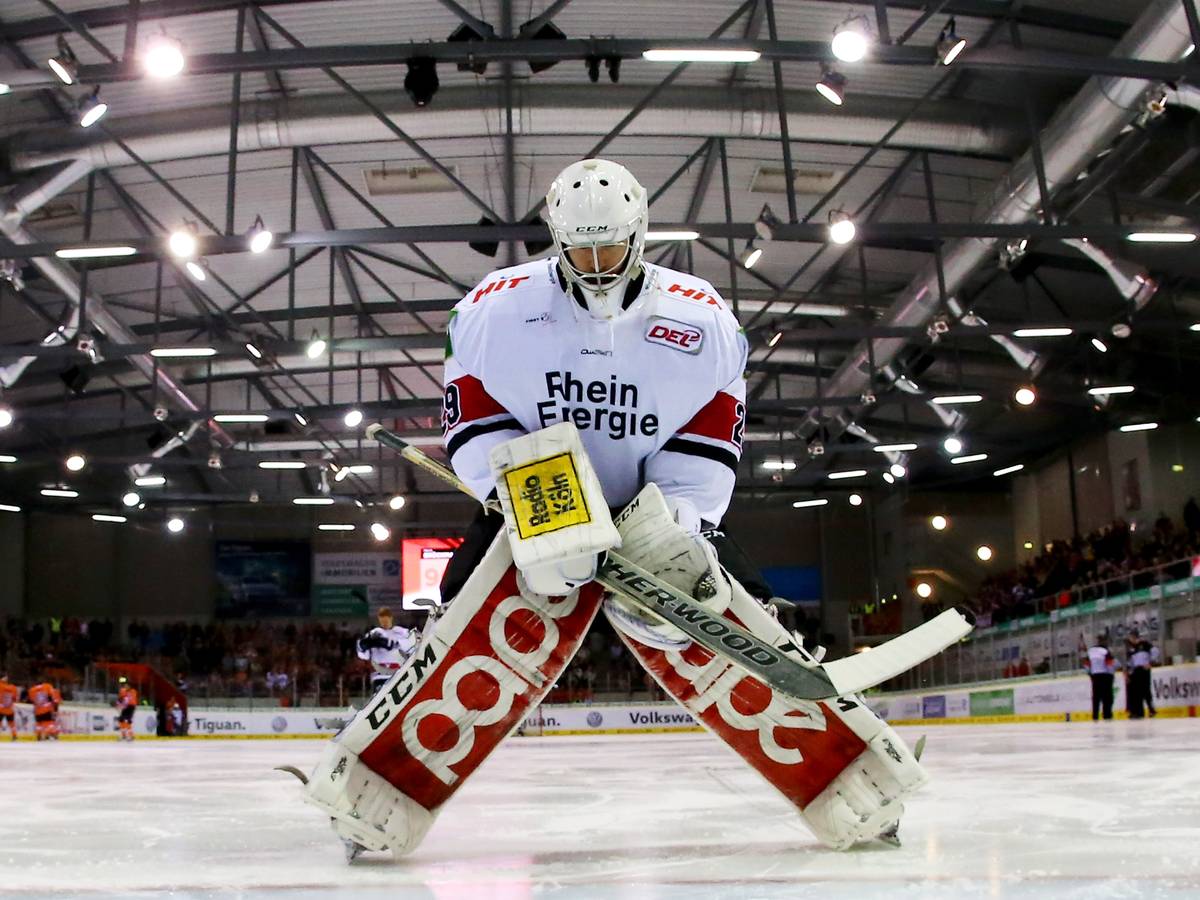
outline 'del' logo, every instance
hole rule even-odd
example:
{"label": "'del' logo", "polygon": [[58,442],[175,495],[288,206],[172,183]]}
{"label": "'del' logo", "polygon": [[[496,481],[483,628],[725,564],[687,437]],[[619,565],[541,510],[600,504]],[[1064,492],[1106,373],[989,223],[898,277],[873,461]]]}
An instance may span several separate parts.
{"label": "'del' logo", "polygon": [[645,338],[648,342],[665,345],[677,350],[691,354],[696,354],[700,351],[703,339],[703,332],[697,328],[684,323],[662,317],[653,317]]}

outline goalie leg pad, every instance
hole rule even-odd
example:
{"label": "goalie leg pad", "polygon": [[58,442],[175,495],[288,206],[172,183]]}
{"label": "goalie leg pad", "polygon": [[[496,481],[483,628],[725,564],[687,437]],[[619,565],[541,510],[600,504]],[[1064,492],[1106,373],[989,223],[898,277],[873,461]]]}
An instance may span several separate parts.
{"label": "goalie leg pad", "polygon": [[[757,679],[694,643],[681,649],[665,650],[643,644],[613,621],[624,642],[657,682],[711,732],[737,753],[799,809],[809,828],[826,845],[839,850],[881,834],[899,821],[904,799],[926,782],[928,776],[896,733],[867,707],[859,695],[818,702],[796,699],[777,693]],[[731,577],[731,602],[723,614],[802,663],[815,660]],[[614,619],[607,604],[605,614]]]}
{"label": "goalie leg pad", "polygon": [[373,849],[390,849],[398,856],[414,850],[447,799],[546,694],[579,647],[600,606],[600,586],[591,584],[565,597],[550,598],[521,590],[505,536],[501,534],[433,629],[424,636],[412,656],[333,741],[306,788],[306,799],[333,817],[337,833]]}

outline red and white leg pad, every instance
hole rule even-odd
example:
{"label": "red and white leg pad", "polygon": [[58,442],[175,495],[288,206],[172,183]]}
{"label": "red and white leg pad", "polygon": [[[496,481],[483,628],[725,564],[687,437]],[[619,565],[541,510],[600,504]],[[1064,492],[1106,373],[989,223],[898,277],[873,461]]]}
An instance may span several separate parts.
{"label": "red and white leg pad", "polygon": [[305,799],[332,817],[336,833],[374,850],[390,849],[397,857],[416,849],[445,801],[546,694],[579,647],[600,605],[601,589],[593,583],[568,596],[552,598],[532,593],[519,584],[506,537],[496,537],[478,568],[410,658],[331,743],[309,779]]}

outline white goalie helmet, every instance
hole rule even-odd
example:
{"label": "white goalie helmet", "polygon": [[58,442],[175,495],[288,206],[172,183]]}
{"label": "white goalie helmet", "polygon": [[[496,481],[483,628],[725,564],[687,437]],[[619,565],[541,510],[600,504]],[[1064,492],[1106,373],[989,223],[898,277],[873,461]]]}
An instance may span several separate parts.
{"label": "white goalie helmet", "polygon": [[[641,273],[648,216],[648,204],[645,190],[625,166],[602,159],[588,159],[567,166],[553,182],[546,197],[551,233],[559,255],[559,266],[569,289],[576,289],[592,315],[605,320],[621,314],[626,285]],[[618,258],[614,247],[623,248],[625,252]],[[575,260],[568,254],[571,249],[577,251]],[[578,257],[581,250],[587,252],[582,261]]]}

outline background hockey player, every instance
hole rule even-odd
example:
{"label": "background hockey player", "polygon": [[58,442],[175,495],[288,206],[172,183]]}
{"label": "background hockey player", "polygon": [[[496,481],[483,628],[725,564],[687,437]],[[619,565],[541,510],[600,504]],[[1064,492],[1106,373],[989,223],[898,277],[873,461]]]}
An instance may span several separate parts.
{"label": "background hockey player", "polygon": [[378,624],[357,641],[356,648],[358,657],[371,663],[373,669],[371,677],[371,692],[376,692],[395,672],[411,653],[415,642],[413,633],[410,629],[395,625],[393,614],[389,607],[381,607],[376,614]]}
{"label": "background hockey player", "polygon": [[33,707],[36,739],[40,741],[45,740],[57,740],[59,735],[57,720],[57,712],[62,698],[58,690],[48,682],[41,682],[30,687],[27,692],[27,698]]}
{"label": "background hockey player", "polygon": [[548,219],[559,255],[491,273],[454,308],[448,328],[442,432],[453,469],[475,496],[503,506],[505,516],[479,514],[442,580],[447,609],[415,654],[332,743],[308,782],[307,799],[329,815],[351,858],[364,848],[406,853],[418,846],[445,801],[546,693],[575,653],[601,606],[634,656],[670,694],[792,802],[821,841],[836,849],[895,832],[904,798],[925,782],[925,773],[897,735],[853,696],[821,703],[781,694],[627,599],[603,596],[595,581],[598,550],[620,548],[621,555],[802,665],[815,662],[742,584],[754,576],[743,560],[703,536],[721,523],[733,492],[745,425],[746,339],[724,298],[705,280],[645,262],[643,254],[648,218],[646,191],[625,167],[603,160],[585,160],[565,168],[547,192]]}
{"label": "background hockey player", "polygon": [[133,721],[138,703],[138,693],[125,676],[119,676],[118,681],[118,695],[114,704],[118,710],[119,741],[134,741],[134,730]]}
{"label": "background hockey player", "polygon": [[11,740],[17,741],[17,731],[15,715],[15,705],[19,698],[20,692],[18,687],[9,682],[6,674],[0,674],[0,731],[7,727],[11,735]]}

